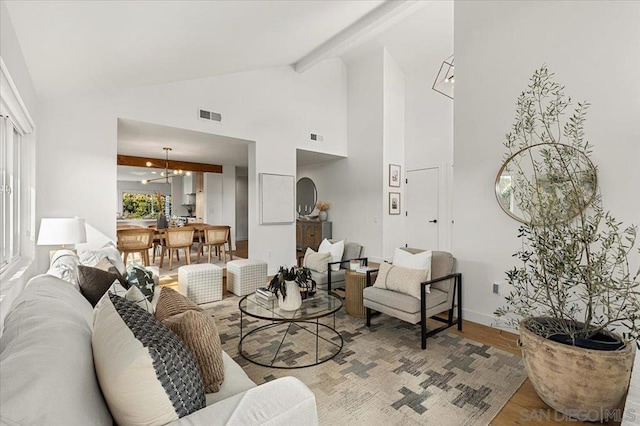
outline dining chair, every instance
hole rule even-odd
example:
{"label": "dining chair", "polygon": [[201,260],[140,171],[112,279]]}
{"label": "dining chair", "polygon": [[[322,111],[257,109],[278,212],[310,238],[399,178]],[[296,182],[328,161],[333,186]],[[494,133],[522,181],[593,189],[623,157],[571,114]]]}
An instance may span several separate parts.
{"label": "dining chair", "polygon": [[159,246],[161,250],[163,244],[164,238],[164,230],[166,229],[158,229],[157,230],[155,226],[150,226],[150,228],[152,228],[154,232],[153,236],[152,259],[152,263],[154,263],[155,265],[156,259],[156,254],[158,250]]}
{"label": "dining chair", "polygon": [[190,250],[193,243],[194,227],[182,227],[168,228],[164,230],[164,241],[162,245],[162,250],[160,260],[160,268],[162,268],[165,254],[168,249],[169,251],[169,270],[172,270],[172,264],[173,254],[175,250],[177,260],[179,261],[179,250],[182,249],[185,251],[186,263],[190,265]]}
{"label": "dining chair", "polygon": [[123,260],[125,267],[130,253],[131,254],[140,253],[143,262],[145,266],[149,266],[149,249],[151,249],[153,241],[153,230],[145,228],[130,228],[126,229],[121,229],[117,230],[117,247],[119,251],[123,253]]}
{"label": "dining chair", "polygon": [[229,238],[230,226],[208,226],[203,228],[204,236],[204,241],[199,243],[198,250],[198,263],[200,260],[200,256],[205,246],[208,247],[208,255],[207,260],[209,264],[211,261],[211,252],[214,246],[220,260],[220,254],[219,250],[221,250],[223,255],[224,261],[226,264],[226,252],[225,245],[228,241]]}

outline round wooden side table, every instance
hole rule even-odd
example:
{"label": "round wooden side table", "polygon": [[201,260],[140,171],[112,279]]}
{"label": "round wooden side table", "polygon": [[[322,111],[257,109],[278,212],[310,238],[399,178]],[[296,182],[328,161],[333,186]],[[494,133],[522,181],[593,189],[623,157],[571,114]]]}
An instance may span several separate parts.
{"label": "round wooden side table", "polygon": [[362,318],[365,318],[365,308],[363,304],[363,291],[366,285],[366,274],[353,271],[347,269],[345,277],[345,304],[346,312],[350,315]]}

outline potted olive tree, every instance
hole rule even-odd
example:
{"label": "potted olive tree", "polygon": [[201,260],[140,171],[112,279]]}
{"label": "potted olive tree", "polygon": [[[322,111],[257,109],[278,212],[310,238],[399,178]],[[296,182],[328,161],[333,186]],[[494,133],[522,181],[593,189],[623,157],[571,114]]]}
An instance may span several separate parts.
{"label": "potted olive tree", "polygon": [[278,273],[270,280],[269,288],[278,298],[280,308],[289,311],[294,311],[301,307],[302,299],[314,294],[316,289],[316,282],[313,280],[310,269],[304,267],[298,268],[291,267],[290,269],[284,266],[280,266]]}
{"label": "potted olive tree", "polygon": [[588,103],[579,103],[565,122],[563,115],[572,102],[544,65],[532,75],[528,88],[518,97],[515,124],[506,138],[506,161],[496,182],[498,201],[512,213],[524,217],[518,235],[523,247],[514,254],[520,264],[505,273],[512,288],[505,305],[494,314],[520,330],[519,341],[527,373],[537,393],[545,403],[563,414],[582,420],[601,421],[615,412],[628,388],[633,360],[632,345],[640,346],[640,271],[632,272],[628,258],[637,255],[635,244],[637,227],[625,227],[603,208],[597,184],[595,168],[589,158],[591,149],[583,134]]}

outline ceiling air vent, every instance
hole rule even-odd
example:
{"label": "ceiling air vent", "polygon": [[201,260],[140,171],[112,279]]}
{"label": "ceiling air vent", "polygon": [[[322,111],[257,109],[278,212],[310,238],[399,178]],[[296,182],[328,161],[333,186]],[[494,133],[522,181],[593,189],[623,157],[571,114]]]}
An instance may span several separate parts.
{"label": "ceiling air vent", "polygon": [[199,109],[199,119],[218,122],[221,122],[222,117],[220,113],[218,113],[202,109]]}

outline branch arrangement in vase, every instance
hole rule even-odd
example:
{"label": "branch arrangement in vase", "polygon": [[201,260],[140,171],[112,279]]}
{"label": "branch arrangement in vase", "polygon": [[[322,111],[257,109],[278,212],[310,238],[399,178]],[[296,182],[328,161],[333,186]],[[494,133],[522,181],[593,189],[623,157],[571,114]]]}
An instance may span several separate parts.
{"label": "branch arrangement in vase", "polygon": [[285,266],[280,266],[278,273],[271,280],[268,287],[276,296],[282,295],[282,299],[285,300],[287,296],[286,281],[293,281],[302,289],[312,294],[315,293],[316,287],[316,282],[313,280],[310,269],[303,267],[297,268],[293,267],[289,268]]}

